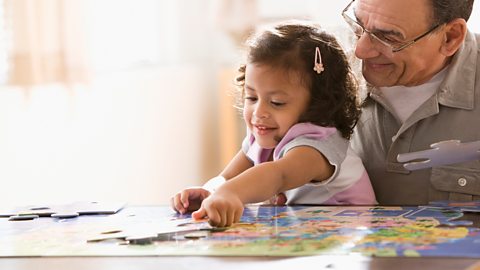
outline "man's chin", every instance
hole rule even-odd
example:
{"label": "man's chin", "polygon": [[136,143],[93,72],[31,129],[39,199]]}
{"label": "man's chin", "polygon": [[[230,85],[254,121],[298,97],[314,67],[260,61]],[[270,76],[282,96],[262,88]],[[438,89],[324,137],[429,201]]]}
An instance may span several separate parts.
{"label": "man's chin", "polygon": [[379,78],[375,76],[370,76],[363,74],[365,80],[369,86],[380,87],[387,87],[394,86],[395,84],[386,80],[386,79]]}

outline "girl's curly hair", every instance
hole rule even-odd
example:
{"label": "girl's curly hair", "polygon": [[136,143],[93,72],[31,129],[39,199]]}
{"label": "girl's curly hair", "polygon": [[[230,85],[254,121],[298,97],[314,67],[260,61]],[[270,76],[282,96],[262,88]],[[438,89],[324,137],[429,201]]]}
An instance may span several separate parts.
{"label": "girl's curly hair", "polygon": [[[348,62],[344,52],[334,37],[315,25],[303,22],[288,22],[277,25],[254,36],[247,41],[248,48],[247,63],[260,63],[298,72],[303,82],[310,92],[310,103],[299,122],[310,122],[317,125],[336,128],[344,138],[349,139],[360,114],[359,105],[357,99],[358,84]],[[241,108],[243,103],[246,63],[238,68],[239,73],[235,80],[238,87],[237,104]],[[319,74],[313,70],[315,57],[315,51],[318,46],[321,52],[324,71]]]}

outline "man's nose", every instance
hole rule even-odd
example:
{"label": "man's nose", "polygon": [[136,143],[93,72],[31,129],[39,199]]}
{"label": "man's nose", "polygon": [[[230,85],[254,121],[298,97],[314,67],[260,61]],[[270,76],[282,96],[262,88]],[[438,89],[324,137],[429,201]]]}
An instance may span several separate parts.
{"label": "man's nose", "polygon": [[370,36],[370,34],[366,32],[364,32],[358,39],[355,46],[355,56],[360,59],[366,59],[373,58],[379,55],[380,53],[381,52],[377,49],[376,45]]}

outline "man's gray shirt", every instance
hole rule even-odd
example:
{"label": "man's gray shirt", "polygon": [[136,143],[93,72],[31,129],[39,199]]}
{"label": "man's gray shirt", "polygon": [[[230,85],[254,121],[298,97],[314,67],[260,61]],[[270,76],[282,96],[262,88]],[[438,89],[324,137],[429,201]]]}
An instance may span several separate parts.
{"label": "man's gray shirt", "polygon": [[458,140],[465,142],[480,141],[480,35],[468,32],[465,41],[450,63],[448,72],[436,93],[423,104],[402,124],[391,114],[392,110],[378,93],[378,89],[368,88],[368,95],[364,102],[363,112],[354,132],[351,143],[354,150],[363,161],[370,178],[379,203],[383,205],[411,205],[426,204],[430,201],[441,200],[456,200],[467,201],[480,199],[480,160],[413,171],[408,171],[396,159],[398,154],[431,149],[430,145],[437,142],[449,140]]}

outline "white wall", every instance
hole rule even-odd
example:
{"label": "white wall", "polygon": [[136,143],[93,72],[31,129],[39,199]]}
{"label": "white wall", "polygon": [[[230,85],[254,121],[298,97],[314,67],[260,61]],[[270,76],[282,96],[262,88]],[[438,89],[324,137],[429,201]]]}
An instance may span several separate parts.
{"label": "white wall", "polygon": [[205,164],[201,161],[209,158],[209,152],[203,153],[204,130],[206,115],[204,99],[207,84],[199,70],[187,67],[145,70],[134,73],[117,73],[94,83],[90,88],[81,87],[66,90],[56,86],[32,89],[28,93],[17,89],[0,89],[0,178],[2,185],[1,205],[23,205],[27,203],[65,202],[88,199],[97,200],[122,200],[133,203],[166,203],[173,192],[185,186],[200,183]]}
{"label": "white wall", "polygon": [[468,25],[471,30],[477,33],[480,33],[480,0],[479,2],[478,0],[474,2],[474,5],[472,14],[468,22]]}

